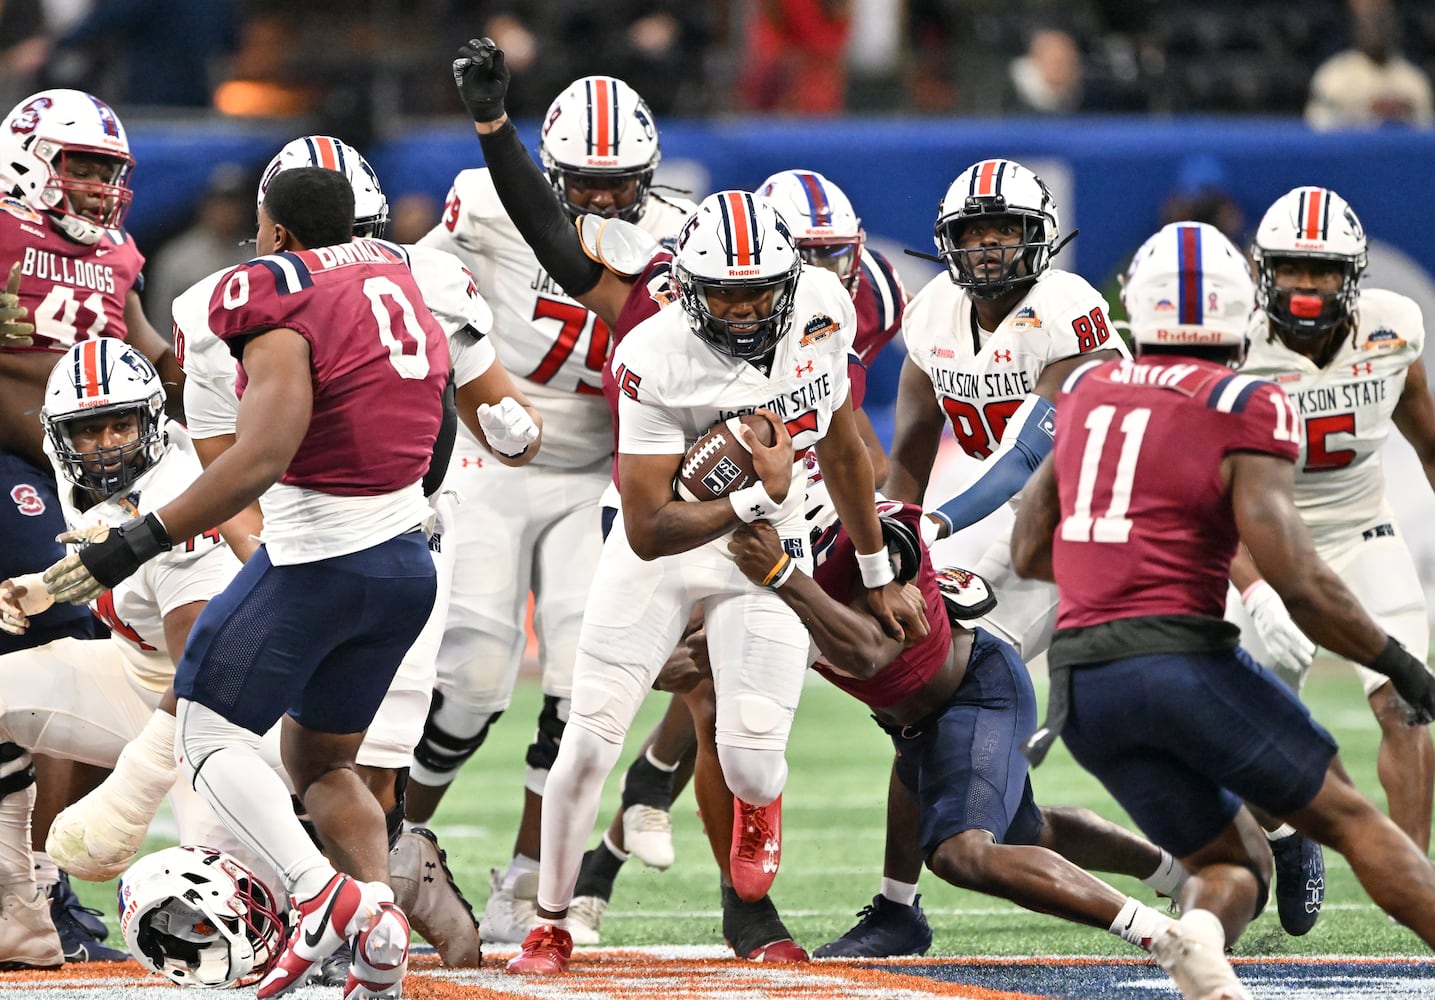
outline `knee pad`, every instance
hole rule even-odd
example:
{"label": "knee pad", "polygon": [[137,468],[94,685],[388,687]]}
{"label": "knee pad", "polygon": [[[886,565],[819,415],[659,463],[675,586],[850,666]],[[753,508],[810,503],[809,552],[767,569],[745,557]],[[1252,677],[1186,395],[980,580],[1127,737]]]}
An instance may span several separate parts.
{"label": "knee pad", "polygon": [[35,784],[35,771],[32,759],[28,751],[13,742],[0,743],[0,799],[10,795],[22,792]]}
{"label": "knee pad", "polygon": [[472,716],[470,725],[465,727],[466,733],[452,732],[452,723],[439,724],[438,717],[444,706],[444,696],[435,689],[421,739],[414,751],[414,759],[420,770],[422,783],[432,785],[449,783],[462,765],[472,756],[485,741],[491,725],[501,717],[503,710]]}
{"label": "knee pad", "polygon": [[736,797],[751,805],[760,806],[771,803],[780,795],[785,785],[788,771],[784,753],[780,751],[718,745],[718,755],[726,784]]}
{"label": "knee pad", "polygon": [[571,700],[545,694],[533,743],[527,748],[526,759],[527,770],[525,785],[528,790],[542,796],[548,773],[556,759],[571,706]]}

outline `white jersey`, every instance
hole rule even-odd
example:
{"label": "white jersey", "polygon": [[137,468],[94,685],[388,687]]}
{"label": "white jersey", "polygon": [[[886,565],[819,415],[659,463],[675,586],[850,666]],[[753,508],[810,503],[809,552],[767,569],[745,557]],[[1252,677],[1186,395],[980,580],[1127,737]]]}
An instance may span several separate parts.
{"label": "white jersey", "polygon": [[1335,541],[1345,532],[1380,517],[1384,508],[1384,484],[1380,453],[1392,426],[1392,414],[1404,388],[1407,371],[1421,357],[1424,335],[1421,311],[1413,300],[1389,291],[1368,288],[1359,294],[1354,336],[1345,336],[1338,351],[1324,369],[1269,335],[1266,317],[1258,312],[1251,323],[1249,352],[1241,371],[1278,383],[1294,404],[1303,423],[1301,451],[1297,459],[1294,501],[1318,546]]}
{"label": "white jersey", "polygon": [[[174,609],[191,602],[208,601],[225,588],[241,566],[216,529],[187,540],[176,540],[172,548],[143,564],[134,574],[90,604],[92,611],[111,628],[111,641],[121,650],[137,682],[152,691],[163,692],[176,671],[165,642],[164,617]],[[187,434],[180,425],[170,420],[166,426],[168,441],[160,458],[124,491],[83,512],[73,503],[75,490],[66,479],[47,439],[46,446],[59,481],[62,512],[69,529],[77,530],[96,525],[117,526],[165,505],[186,490],[201,473],[201,465]]]}
{"label": "white jersey", "polygon": [[971,296],[944,273],[932,279],[907,305],[902,325],[909,359],[925,372],[963,450],[975,458],[986,459],[997,449],[1008,420],[1035,388],[1046,365],[1082,353],[1111,349],[1129,357],[1129,351],[1112,328],[1105,299],[1080,276],[1060,270],[1048,270],[1038,277],[1027,293],[991,333],[980,328]]}
{"label": "white jersey", "polygon": [[[420,243],[456,254],[474,273],[480,290],[495,310],[495,346],[503,363],[544,417],[543,446],[532,464],[566,468],[588,468],[613,452],[611,415],[601,392],[603,367],[610,353],[610,334],[605,324],[562,290],[544,270],[503,207],[487,168],[460,171],[448,195],[443,219]],[[651,193],[637,225],[659,239],[675,237],[694,205],[684,199],[671,199]],[[465,428],[460,429],[460,437],[471,437]]]}
{"label": "white jersey", "polygon": [[[666,308],[636,326],[617,348],[612,363],[619,394],[619,452],[631,454],[682,454],[717,421],[765,407],[783,419],[799,454],[825,436],[833,414],[850,395],[848,367],[857,326],[852,298],[834,273],[804,264],[797,286],[792,326],[776,347],[770,374],[765,374],[751,363],[718,353],[693,334],[686,311],[680,307]],[[779,524],[803,509],[805,466],[801,460],[794,464],[794,485],[773,524]]]}
{"label": "white jersey", "polygon": [[[176,298],[172,306],[176,359],[185,372],[184,402],[188,429],[195,438],[202,439],[234,433],[238,410],[236,391],[237,363],[227,346],[208,327],[211,294],[229,270],[225,268],[201,280]],[[497,357],[492,343],[486,335],[493,325],[493,315],[467,268],[453,255],[426,247],[405,246],[412,274],[427,306],[447,335],[456,385],[463,385],[485,373]]]}

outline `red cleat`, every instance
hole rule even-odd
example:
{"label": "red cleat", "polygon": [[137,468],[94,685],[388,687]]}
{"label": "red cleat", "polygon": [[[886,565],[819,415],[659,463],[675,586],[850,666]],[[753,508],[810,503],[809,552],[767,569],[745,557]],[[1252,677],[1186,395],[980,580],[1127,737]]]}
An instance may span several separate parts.
{"label": "red cleat", "polygon": [[572,939],[568,931],[551,924],[541,924],[528,933],[522,944],[520,954],[508,962],[507,972],[511,974],[542,975],[562,973],[567,971],[573,948]]}
{"label": "red cleat", "polygon": [[298,919],[279,959],[259,985],[257,995],[260,1000],[279,996],[302,984],[312,968],[335,951],[374,915],[377,909],[377,900],[369,897],[365,884],[342,874],[335,874],[318,894],[308,900],[294,904]]}
{"label": "red cleat", "polygon": [[781,795],[767,806],[752,806],[734,796],[734,818],[730,856],[730,868],[733,887],[740,899],[754,903],[767,895],[778,871],[781,853]]}
{"label": "red cleat", "polygon": [[402,996],[402,982],[407,970],[410,938],[410,925],[402,910],[394,903],[380,903],[378,913],[356,939],[345,987],[344,1000],[366,1000],[370,998],[398,998]]}
{"label": "red cleat", "polygon": [[805,963],[811,961],[808,953],[790,938],[783,938],[756,949],[744,957],[751,961],[774,963]]}

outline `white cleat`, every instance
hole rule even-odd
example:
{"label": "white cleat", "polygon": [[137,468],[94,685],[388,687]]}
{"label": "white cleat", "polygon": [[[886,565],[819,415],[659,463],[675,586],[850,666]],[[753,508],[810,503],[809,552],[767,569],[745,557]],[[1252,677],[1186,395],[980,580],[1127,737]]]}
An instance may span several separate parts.
{"label": "white cleat", "polygon": [[1209,911],[1197,909],[1186,914],[1152,942],[1151,952],[1157,963],[1171,978],[1186,1000],[1251,1000],[1251,996],[1240,983],[1225,956],[1225,933],[1219,919]]}
{"label": "white cleat", "polygon": [[596,896],[579,896],[572,900],[568,912],[566,925],[574,945],[592,946],[600,943],[600,926],[602,917],[608,905],[608,901]]}
{"label": "white cleat", "polygon": [[371,998],[402,998],[402,984],[408,965],[410,926],[402,911],[394,903],[381,903],[377,914],[356,938],[345,987],[344,1000],[367,1000]]}
{"label": "white cleat", "polygon": [[522,944],[531,929],[537,924],[536,900],[538,873],[526,873],[517,879],[512,891],[504,890],[502,872],[495,867],[491,870],[490,893],[479,927],[480,938],[485,943],[501,943]]}
{"label": "white cleat", "polygon": [[670,812],[643,804],[634,804],[623,811],[622,818],[624,848],[647,866],[659,870],[665,870],[673,864],[675,857]]}

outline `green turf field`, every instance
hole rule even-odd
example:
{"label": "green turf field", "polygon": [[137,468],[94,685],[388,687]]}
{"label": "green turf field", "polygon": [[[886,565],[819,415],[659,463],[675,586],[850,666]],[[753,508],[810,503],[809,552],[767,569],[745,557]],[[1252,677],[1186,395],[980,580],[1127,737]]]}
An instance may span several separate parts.
{"label": "green turf field", "polygon": [[[811,949],[845,930],[879,887],[890,744],[855,700],[816,679],[805,690],[789,749],[791,776],[784,798],[784,860],[772,896],[798,942]],[[521,805],[524,749],[530,738],[541,695],[536,683],[525,682],[482,750],[449,793],[433,822],[461,886],[479,910],[487,895],[488,869],[507,864]],[[603,927],[604,945],[721,944],[716,873],[689,790],[673,807],[677,863],[662,874],[629,862],[621,876]],[[1111,935],[1029,912],[1003,902],[945,885],[927,873],[922,880],[922,902],[936,934],[931,955],[1133,955],[1132,948]],[[1280,931],[1272,905],[1236,945],[1237,955],[1284,954],[1399,955],[1427,952],[1413,934],[1392,924],[1366,897],[1343,860],[1327,852],[1327,898],[1321,923],[1306,938],[1289,938]],[[1355,782],[1384,808],[1384,798],[1375,777],[1376,726],[1352,673],[1322,663],[1317,666],[1305,691],[1317,718],[1335,733]],[[1033,776],[1038,803],[1085,806],[1129,826],[1127,818],[1058,745]],[[114,925],[114,885],[75,884],[88,905],[101,907]],[[640,716],[629,747],[636,746],[662,711],[661,696],[654,694]],[[606,825],[617,802],[617,775],[606,789],[600,825]],[[1145,901],[1156,902],[1152,893],[1136,881],[1117,878],[1117,886]],[[619,770],[632,759],[626,751]]]}

